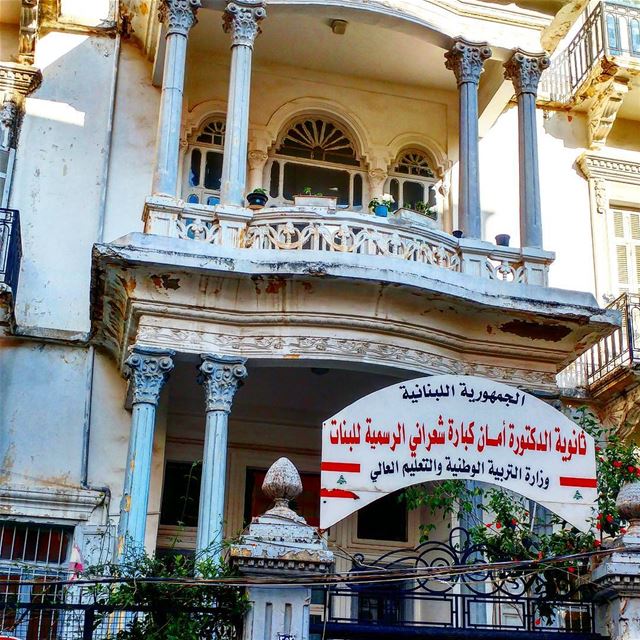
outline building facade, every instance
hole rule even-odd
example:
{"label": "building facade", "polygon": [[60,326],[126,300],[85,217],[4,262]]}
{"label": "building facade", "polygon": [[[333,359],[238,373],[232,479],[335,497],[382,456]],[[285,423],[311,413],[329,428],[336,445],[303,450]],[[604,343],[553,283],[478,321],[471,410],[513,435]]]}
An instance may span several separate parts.
{"label": "building facade", "polygon": [[[0,22],[0,323],[0,522],[2,533],[0,574],[65,572],[75,544],[87,563],[122,554],[130,543],[153,551],[205,549],[211,542],[233,536],[268,506],[258,489],[271,463],[284,454],[299,468],[305,488],[297,507],[311,525],[318,524],[321,421],[351,402],[390,383],[440,373],[470,374],[505,382],[551,401],[591,405],[605,422],[634,438],[640,418],[636,375],[640,269],[640,6],[635,2],[536,2],[432,1],[216,0],[2,0]],[[419,525],[433,516],[381,501],[331,528],[328,544],[347,552],[336,557],[337,570],[348,570],[352,554],[371,556],[419,542]],[[388,193],[394,198],[388,216],[376,216],[368,205]],[[247,193],[264,188],[266,207],[248,207]]]}

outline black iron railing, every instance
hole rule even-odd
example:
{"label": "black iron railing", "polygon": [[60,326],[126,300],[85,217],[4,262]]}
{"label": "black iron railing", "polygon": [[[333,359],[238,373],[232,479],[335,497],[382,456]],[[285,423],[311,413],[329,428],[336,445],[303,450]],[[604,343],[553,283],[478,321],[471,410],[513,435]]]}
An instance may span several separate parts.
{"label": "black iron railing", "polygon": [[580,387],[589,388],[603,381],[614,374],[632,370],[640,363],[640,295],[624,293],[606,307],[620,311],[622,320],[620,328],[615,330],[610,336],[602,339],[590,349],[583,354],[558,376],[558,383],[561,388],[573,388]]}
{"label": "black iron railing", "polygon": [[[356,558],[353,569],[354,575],[371,569],[386,570],[395,578],[401,573],[406,573],[406,578],[374,584],[355,584],[326,587],[324,615],[311,622],[312,631],[325,634],[324,638],[372,638],[383,633],[388,637],[419,637],[442,634],[446,629],[447,637],[544,637],[548,634],[570,638],[597,638],[595,627],[595,606],[588,595],[575,583],[568,581],[566,589],[551,600],[540,575],[515,571],[474,570],[473,566],[487,559],[487,550],[471,543],[467,533],[461,529],[454,529],[448,541],[429,541],[413,549],[390,552],[377,559],[364,562],[364,558]],[[453,571],[440,577],[424,577],[434,567],[442,569],[451,567]]]}
{"label": "black iron railing", "polygon": [[19,214],[17,210],[0,208],[0,293],[9,289],[14,295],[17,289],[22,252],[21,245],[21,240]]}
{"label": "black iron railing", "polygon": [[618,56],[624,56],[640,59],[640,8],[612,2],[600,2],[586,18],[585,22],[566,48],[554,56],[550,68],[543,74],[540,90],[540,94],[555,102],[568,102],[588,78],[597,63],[605,58],[611,59]]}

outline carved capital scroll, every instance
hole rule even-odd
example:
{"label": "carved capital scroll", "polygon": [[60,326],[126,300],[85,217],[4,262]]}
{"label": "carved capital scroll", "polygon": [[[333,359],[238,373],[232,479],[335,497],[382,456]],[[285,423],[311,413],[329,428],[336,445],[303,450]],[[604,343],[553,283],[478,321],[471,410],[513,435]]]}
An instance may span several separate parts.
{"label": "carved capital scroll", "polygon": [[252,48],[256,37],[261,31],[259,23],[266,17],[266,11],[263,0],[235,0],[227,3],[224,13],[224,18],[223,27],[225,32],[231,34],[232,40],[232,47],[240,45]]}
{"label": "carved capital scroll", "polygon": [[198,9],[201,8],[201,0],[161,0],[158,11],[158,15],[160,22],[166,24],[167,30],[167,35],[176,33],[187,36],[189,31],[197,22],[196,14]]}
{"label": "carved capital scroll", "polygon": [[129,381],[132,404],[147,403],[157,405],[162,388],[174,366],[172,359],[176,352],[170,350],[166,350],[148,347],[134,346],[125,363],[125,376]]}
{"label": "carved capital scroll", "polygon": [[203,385],[205,393],[206,411],[223,411],[228,414],[231,410],[233,399],[240,383],[247,375],[246,358],[227,356],[219,356],[211,354],[201,354],[202,364],[198,367],[200,374],[197,381]]}
{"label": "carved capital scroll", "polygon": [[446,62],[445,65],[447,69],[454,71],[458,85],[466,83],[471,83],[478,84],[485,60],[489,59],[492,55],[492,51],[487,43],[477,43],[468,41],[462,38],[457,38],[450,50],[445,53]]}
{"label": "carved capital scroll", "polygon": [[550,66],[550,58],[544,53],[532,54],[519,49],[516,49],[511,57],[504,65],[504,78],[512,81],[517,95],[528,93],[536,95],[540,78],[543,71]]}

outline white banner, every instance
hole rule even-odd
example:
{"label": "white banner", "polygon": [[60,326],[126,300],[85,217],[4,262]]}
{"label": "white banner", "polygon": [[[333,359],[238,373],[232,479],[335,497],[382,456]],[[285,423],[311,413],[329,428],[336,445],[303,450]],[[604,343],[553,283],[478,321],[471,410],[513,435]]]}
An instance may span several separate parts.
{"label": "white banner", "polygon": [[360,399],[323,423],[320,528],[326,529],[373,501],[396,490],[423,482],[450,479],[475,480],[507,488],[543,505],[582,531],[588,530],[597,500],[595,447],[593,438],[561,413],[536,397],[509,386],[479,377],[445,375],[426,377],[391,386]]}

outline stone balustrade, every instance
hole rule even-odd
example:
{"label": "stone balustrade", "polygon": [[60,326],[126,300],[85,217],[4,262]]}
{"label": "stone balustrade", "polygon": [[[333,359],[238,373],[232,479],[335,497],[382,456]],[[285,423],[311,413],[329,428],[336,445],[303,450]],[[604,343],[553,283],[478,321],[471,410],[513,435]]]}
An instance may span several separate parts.
{"label": "stone balustrade", "polygon": [[390,258],[420,263],[485,279],[515,283],[547,286],[549,265],[554,261],[554,254],[540,249],[497,246],[482,240],[467,238],[458,239],[449,234],[434,228],[433,222],[423,216],[405,210],[382,219],[369,214],[343,210],[331,211],[325,208],[296,206],[267,208],[254,212],[238,207],[209,207],[154,198],[147,201],[144,216],[146,233],[248,250],[335,252]]}

